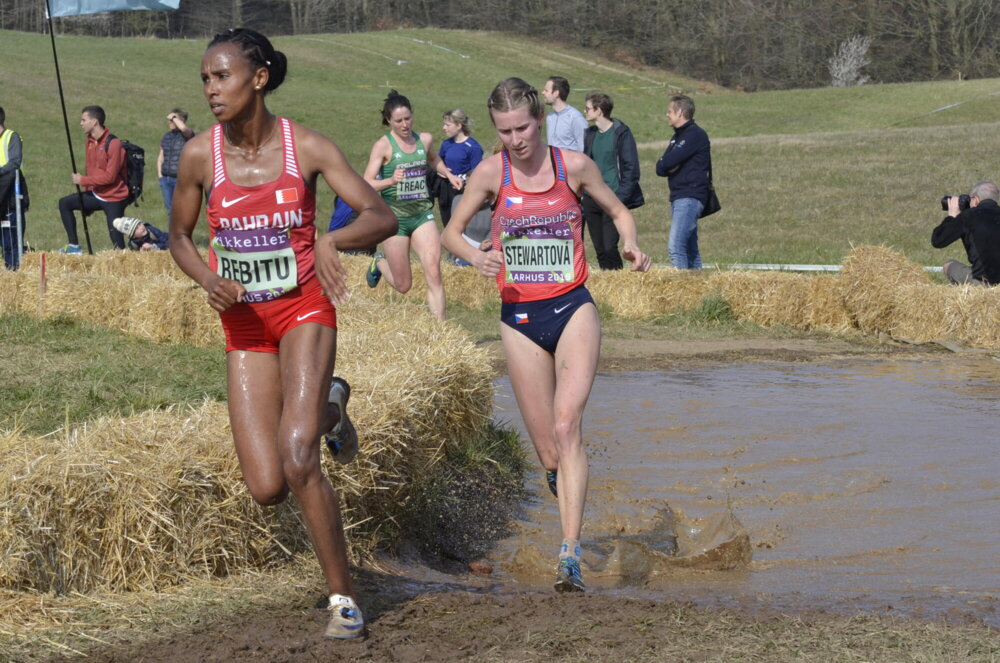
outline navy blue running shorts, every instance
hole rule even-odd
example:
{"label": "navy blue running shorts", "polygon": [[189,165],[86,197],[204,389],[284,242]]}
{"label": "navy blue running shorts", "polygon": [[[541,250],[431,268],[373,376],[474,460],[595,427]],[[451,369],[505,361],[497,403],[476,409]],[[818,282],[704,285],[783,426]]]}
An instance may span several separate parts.
{"label": "navy blue running shorts", "polygon": [[574,313],[582,306],[588,303],[594,304],[588,289],[582,285],[569,292],[554,298],[527,302],[511,303],[503,303],[501,309],[501,322],[523,334],[547,352],[553,354],[564,329]]}

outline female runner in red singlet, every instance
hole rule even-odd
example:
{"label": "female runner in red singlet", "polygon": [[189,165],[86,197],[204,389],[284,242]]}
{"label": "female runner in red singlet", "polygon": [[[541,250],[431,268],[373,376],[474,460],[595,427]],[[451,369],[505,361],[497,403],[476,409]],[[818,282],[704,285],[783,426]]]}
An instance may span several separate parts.
{"label": "female runner in red singlet", "polygon": [[[286,76],[287,60],[262,34],[239,28],[215,36],[202,59],[203,92],[219,124],[189,141],[182,153],[170,224],[170,250],[179,267],[207,291],[209,304],[220,313],[227,341],[228,405],[236,450],[249,492],[260,505],[280,504],[291,491],[300,502],[302,515],[329,588],[331,615],[325,636],[350,639],[364,634],[364,620],[355,602],[337,496],[320,468],[320,436],[347,413],[326,412],[336,351],[336,318],[333,304],[342,304],[350,294],[336,250],[371,246],[396,232],[396,221],[388,207],[351,167],[335,144],[318,133],[269,112],[264,96],[278,87]],[[360,214],[356,222],[315,239],[315,188],[318,175]],[[191,239],[207,192],[211,258],[206,265]]]}
{"label": "female runner in red singlet", "polygon": [[[581,430],[582,415],[596,374],[601,334],[599,315],[584,285],[587,276],[579,195],[585,191],[611,216],[623,240],[622,255],[632,263],[632,271],[647,271],[651,260],[639,250],[634,218],[603,180],[594,162],[581,153],[547,147],[540,138],[545,110],[536,89],[516,77],[499,83],[489,98],[488,108],[504,150],[483,161],[469,178],[464,195],[443,235],[443,243],[453,254],[473,264],[484,276],[496,278],[502,295],[501,338],[513,388],[524,422],[559,503],[563,539],[557,567],[556,590],[581,591],[585,588],[580,567],[580,540],[589,471]],[[460,235],[485,200],[493,202],[492,250],[483,253],[470,246]]]}

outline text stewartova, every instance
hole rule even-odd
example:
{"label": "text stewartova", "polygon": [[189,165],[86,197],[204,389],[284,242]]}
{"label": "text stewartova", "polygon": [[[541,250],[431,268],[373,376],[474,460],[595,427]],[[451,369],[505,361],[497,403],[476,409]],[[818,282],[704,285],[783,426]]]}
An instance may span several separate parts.
{"label": "text stewartova", "polygon": [[541,245],[537,246],[527,245],[508,245],[503,247],[506,264],[512,268],[522,267],[566,265],[572,264],[569,242],[559,245]]}

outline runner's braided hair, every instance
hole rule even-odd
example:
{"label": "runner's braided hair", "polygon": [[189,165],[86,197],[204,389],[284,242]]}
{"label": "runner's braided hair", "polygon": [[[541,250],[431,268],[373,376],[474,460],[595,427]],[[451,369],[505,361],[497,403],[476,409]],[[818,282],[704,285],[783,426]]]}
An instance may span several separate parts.
{"label": "runner's braided hair", "polygon": [[267,37],[257,31],[246,28],[233,28],[215,35],[209,44],[208,48],[225,43],[231,43],[237,45],[254,70],[264,68],[268,70],[268,80],[264,88],[265,94],[277,89],[283,82],[287,73],[287,59],[284,53],[275,49]]}
{"label": "runner's braided hair", "polygon": [[381,111],[382,123],[384,126],[388,126],[393,112],[398,108],[405,108],[409,110],[412,115],[413,111],[412,106],[408,98],[398,93],[396,89],[391,89],[385,100]]}
{"label": "runner's braided hair", "polygon": [[493,112],[505,112],[517,109],[526,105],[532,117],[539,118],[544,115],[544,105],[536,88],[519,78],[511,77],[497,84],[487,101],[487,106],[491,116]]}

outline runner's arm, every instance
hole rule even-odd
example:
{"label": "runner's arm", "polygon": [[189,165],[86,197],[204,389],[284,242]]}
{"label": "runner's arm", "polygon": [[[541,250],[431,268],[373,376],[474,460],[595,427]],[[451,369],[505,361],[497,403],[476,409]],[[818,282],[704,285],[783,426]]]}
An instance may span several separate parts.
{"label": "runner's arm", "polygon": [[234,281],[222,278],[210,269],[199,253],[191,237],[201,212],[201,204],[207,179],[206,174],[210,175],[207,165],[211,163],[209,136],[200,141],[192,140],[181,153],[177,184],[174,195],[169,228],[169,251],[181,270],[208,292],[208,304],[221,313],[241,300],[246,291],[243,286]]}
{"label": "runner's arm", "polygon": [[492,250],[483,252],[470,245],[462,236],[470,221],[486,201],[494,198],[496,194],[491,185],[499,180],[500,156],[495,156],[481,162],[479,166],[468,178],[463,195],[442,235],[442,244],[454,255],[472,264],[485,276],[496,277],[503,265],[503,259],[500,251]]}
{"label": "runner's arm", "polygon": [[382,165],[387,162],[386,156],[389,145],[386,138],[382,137],[375,142],[372,148],[369,160],[363,175],[364,179],[376,192],[380,192],[397,184],[401,177],[397,177],[398,170],[394,172],[393,177],[386,179],[378,179]]}

